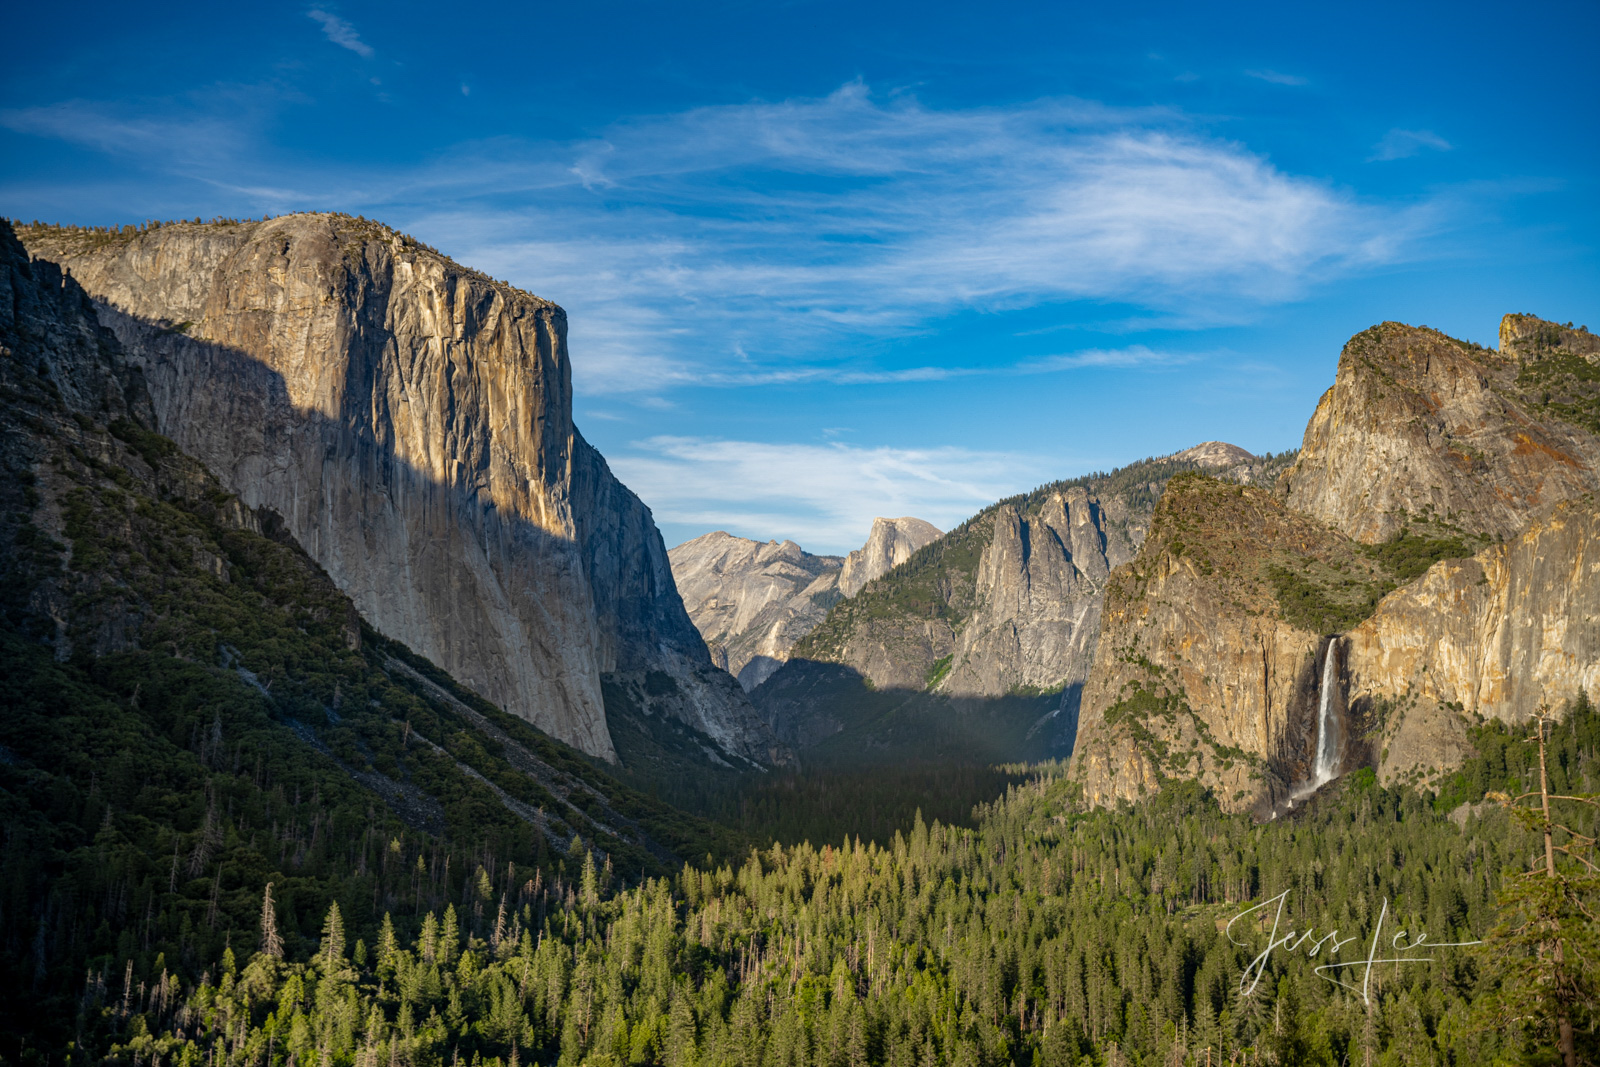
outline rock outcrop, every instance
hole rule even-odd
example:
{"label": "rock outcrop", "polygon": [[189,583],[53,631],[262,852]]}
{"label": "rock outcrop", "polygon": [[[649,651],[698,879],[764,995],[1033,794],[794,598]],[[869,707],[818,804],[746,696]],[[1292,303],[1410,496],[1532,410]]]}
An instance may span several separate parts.
{"label": "rock outcrop", "polygon": [[1592,556],[1600,400],[1600,344],[1585,330],[1508,315],[1495,353],[1428,330],[1383,323],[1346,344],[1335,384],[1316,407],[1298,461],[1279,478],[1274,495],[1186,477],[1169,488],[1136,561],[1111,575],[1095,662],[1084,690],[1080,733],[1072,771],[1093,804],[1136,798],[1171,778],[1195,778],[1215,789],[1223,806],[1279,812],[1305,780],[1325,671],[1343,737],[1339,766],[1375,763],[1385,781],[1432,779],[1470,754],[1469,715],[1520,721],[1542,702],[1557,707],[1600,678]]}
{"label": "rock outcrop", "polygon": [[820,556],[805,552],[791,540],[760,542],[716,531],[683,543],[667,552],[675,580],[691,618],[709,647],[713,662],[734,674],[746,691],[754,690],[787,660],[791,646],[821,621],[830,606],[841,598],[838,588],[842,558],[835,556]]}
{"label": "rock outcrop", "polygon": [[850,552],[844,561],[837,585],[844,597],[852,597],[869,582],[882,576],[902,563],[918,550],[942,536],[942,532],[930,523],[915,517],[885,518],[879,517],[874,519],[867,541],[861,549]]}
{"label": "rock outcrop", "polygon": [[1082,683],[1087,674],[1100,624],[1100,594],[1108,574],[1130,546],[1110,538],[1099,501],[1080,485],[1048,494],[1039,509],[1026,515],[1013,505],[1002,505],[993,515],[990,539],[979,560],[973,581],[976,608],[955,636],[950,663],[935,688],[959,696],[997,696],[1016,690],[1051,691]]}
{"label": "rock outcrop", "polygon": [[1593,372],[1600,340],[1584,330],[1557,326],[1529,316],[1506,316],[1501,328],[1501,350],[1491,351],[1426,328],[1386,322],[1353,337],[1342,350],[1335,384],[1321,399],[1309,423],[1297,463],[1278,485],[1289,506],[1327,522],[1366,544],[1384,541],[1419,521],[1499,540],[1517,534],[1535,515],[1556,502],[1600,488],[1600,375]]}
{"label": "rock outcrop", "polygon": [[146,377],[161,428],[253,508],[271,508],[376,628],[421,652],[494,702],[593,755],[615,758],[602,698],[602,677],[665,674],[680,694],[669,709],[737,756],[764,761],[774,756],[771,735],[732,680],[714,668],[676,593],[663,544],[646,507],[614,477],[573,425],[564,314],[559,307],[478,274],[379,224],[337,215],[296,215],[258,223],[179,224],[119,235],[34,226],[20,233],[32,254],[71,271]]}
{"label": "rock outcrop", "polygon": [[1326,635],[1284,610],[1283,586],[1316,582],[1356,600],[1383,582],[1383,571],[1358,544],[1322,523],[1287,509],[1267,490],[1195,475],[1173,478],[1156,509],[1151,532],[1133,561],[1110,575],[1093,667],[1083,691],[1079,732],[1071,772],[1094,805],[1153,794],[1169,778],[1195,778],[1213,789],[1226,810],[1270,809],[1286,800],[1296,782],[1305,777],[1315,740],[1314,714],[1326,647]]}
{"label": "rock outcrop", "polygon": [[1425,329],[1385,323],[1352,338],[1342,353],[1335,385],[1322,399],[1308,427],[1300,459],[1278,486],[1288,504],[1330,522],[1366,543],[1381,542],[1417,527],[1463,532],[1495,543],[1472,558],[1439,562],[1424,577],[1387,597],[1348,638],[1349,700],[1379,737],[1379,774],[1384,779],[1431,780],[1467,755],[1466,714],[1522,721],[1544,702],[1557,709],[1600,676],[1600,648],[1595,642],[1593,585],[1586,570],[1593,527],[1589,493],[1600,487],[1600,340],[1583,329],[1513,313],[1502,320],[1496,352]]}
{"label": "rock outcrop", "polygon": [[1457,765],[1468,752],[1461,715],[1525,722],[1544,704],[1557,712],[1582,691],[1595,692],[1600,683],[1600,504],[1590,496],[1560,503],[1508,541],[1491,546],[1471,558],[1437,563],[1419,580],[1387,596],[1370,617],[1346,637],[1349,702],[1381,732],[1379,775],[1386,781],[1405,775],[1426,780]]}
{"label": "rock outcrop", "polygon": [[829,608],[905,561],[918,549],[943,535],[935,526],[913,517],[875,519],[867,543],[844,558],[808,554],[791,541],[763,543],[717,531],[682,544],[667,553],[691,619],[706,642],[714,663],[734,674],[747,692],[756,689],[786,661],[793,646],[825,617]]}
{"label": "rock outcrop", "polygon": [[[4,762],[42,796],[70,786],[85,761],[120,764],[129,787],[160,798],[134,816],[143,829],[122,839],[125,857],[194,830],[193,815],[226,790],[257,789],[255,800],[328,822],[336,809],[385,840],[398,831],[413,850],[520,839],[562,855],[576,838],[621,868],[671,875],[705,840],[704,824],[628,790],[569,748],[500,713],[398,643],[372,635],[357,611],[270,511],[254,512],[169,439],[152,431],[155,415],[140,372],[98,317],[90,297],[54,263],[32,259],[0,219],[0,636],[6,692]],[[278,782],[305,783],[291,804]],[[75,816],[57,804],[64,833]]]}
{"label": "rock outcrop", "polygon": [[[911,556],[897,568],[834,607],[822,623],[793,648],[790,662],[753,695],[780,734],[805,744],[851,725],[840,711],[843,669],[873,690],[938,696],[976,707],[1005,698],[1050,696],[1035,734],[1045,738],[1034,753],[1063,754],[1072,748],[1081,689],[1093,661],[1105,584],[1113,568],[1132,559],[1144,539],[1155,505],[1169,477],[1202,468],[1200,459],[1174,456],[1137,463],[1114,472],[1056,483],[994,505]],[[1246,477],[1264,477],[1285,461],[1263,462],[1230,445],[1204,445],[1206,463]]]}
{"label": "rock outcrop", "polygon": [[1284,456],[1257,456],[1235,445],[1217,441],[1209,441],[1171,455],[1170,459],[1191,462],[1199,469],[1220,478],[1244,484],[1272,484],[1283,471]]}

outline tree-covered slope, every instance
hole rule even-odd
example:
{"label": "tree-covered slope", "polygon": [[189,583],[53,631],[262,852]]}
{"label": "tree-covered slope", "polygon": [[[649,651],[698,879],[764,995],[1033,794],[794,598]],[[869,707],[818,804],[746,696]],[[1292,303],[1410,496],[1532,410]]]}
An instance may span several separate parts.
{"label": "tree-covered slope", "polygon": [[9,1060],[21,1046],[62,1051],[73,1038],[85,970],[132,967],[151,984],[163,969],[187,982],[216,967],[224,948],[253,949],[263,885],[274,882],[287,951],[304,953],[331,901],[340,902],[353,937],[372,938],[385,911],[410,928],[419,914],[470,895],[475,880],[563,885],[586,850],[619,883],[675,868],[686,858],[728,853],[737,838],[624,788],[577,753],[482,700],[403,647],[377,636],[269,512],[253,513],[149,425],[143,385],[74,284],[0,235],[0,503],[0,987],[0,1055]]}
{"label": "tree-covered slope", "polygon": [[[1129,811],[1084,810],[1071,783],[1043,774],[984,808],[975,831],[916,822],[887,845],[777,847],[613,893],[588,861],[564,896],[537,883],[478,882],[457,906],[354,946],[343,913],[327,912],[317,954],[228,956],[200,982],[154,983],[158,973],[112,967],[91,972],[82,1009],[118,1062],[445,1063],[868,1065],[1300,1064],[1469,1065],[1549,1062],[1554,1020],[1566,1011],[1582,1057],[1595,1055],[1593,879],[1564,857],[1554,876],[1521,874],[1540,837],[1484,795],[1539,788],[1538,748],[1496,724],[1480,730],[1479,756],[1438,796],[1378,787],[1370,773],[1354,776],[1292,818],[1264,825],[1225,813],[1193,782]],[[1585,704],[1571,711],[1549,741],[1550,789],[1566,795],[1595,788],[1600,718]],[[1569,967],[1539,956],[1519,924],[1532,917],[1568,950]],[[1593,814],[1574,821],[1592,835]]]}

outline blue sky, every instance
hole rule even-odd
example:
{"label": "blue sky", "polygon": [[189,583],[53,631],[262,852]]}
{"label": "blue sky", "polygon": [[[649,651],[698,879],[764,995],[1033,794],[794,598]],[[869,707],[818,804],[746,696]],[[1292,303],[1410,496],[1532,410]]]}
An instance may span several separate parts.
{"label": "blue sky", "polygon": [[825,3],[413,5],[33,5],[7,13],[14,48],[0,78],[0,213],[84,224],[331,208],[378,218],[568,309],[579,427],[653,509],[670,545],[714,528],[836,552],[860,544],[874,515],[917,514],[946,528],[1002,494],[1217,438],[1260,452],[1294,447],[1349,335],[1383,319],[1422,323],[1489,345],[1504,311],[1600,325],[1600,90],[1591,53],[1600,17],[1597,4],[981,5]]}

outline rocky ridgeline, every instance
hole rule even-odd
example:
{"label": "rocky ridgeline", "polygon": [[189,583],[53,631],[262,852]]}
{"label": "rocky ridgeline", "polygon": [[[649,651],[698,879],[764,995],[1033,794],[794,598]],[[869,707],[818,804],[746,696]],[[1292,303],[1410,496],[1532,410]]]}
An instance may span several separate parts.
{"label": "rocky ridgeline", "polygon": [[1521,722],[1543,703],[1555,709],[1600,680],[1599,584],[1591,560],[1599,516],[1593,492],[1600,479],[1600,344],[1588,331],[1520,315],[1505,317],[1499,351],[1486,350],[1423,328],[1384,324],[1354,337],[1341,356],[1336,383],[1318,404],[1296,464],[1283,474],[1273,495],[1199,478],[1174,483],[1156,510],[1155,531],[1130,566],[1114,574],[1084,702],[1072,773],[1093,803],[1137,799],[1173,778],[1196,778],[1214,788],[1225,807],[1281,812],[1308,775],[1324,676],[1338,689],[1329,695],[1343,723],[1338,765],[1376,764],[1381,780],[1431,781],[1471,752],[1466,727],[1475,715]]}
{"label": "rocky ridgeline", "polygon": [[691,618],[705,640],[715,664],[733,673],[747,692],[755,689],[787,660],[791,648],[824,618],[831,606],[902,563],[918,549],[942,536],[941,531],[919,518],[876,518],[866,544],[846,557],[812,555],[791,541],[763,543],[716,530],[671,549],[668,554],[674,577]]}
{"label": "rocky ridgeline", "polygon": [[1038,751],[1070,750],[1079,694],[1092,662],[1105,584],[1113,568],[1132,559],[1144,539],[1155,503],[1169,478],[1182,472],[1209,469],[1239,481],[1258,481],[1280,470],[1286,457],[1262,460],[1232,445],[1210,442],[1186,452],[1129,466],[1114,472],[1056,483],[994,505],[908,557],[903,563],[840,603],[791,650],[791,658],[753,696],[783,739],[808,746],[850,727],[848,679],[872,691],[935,695],[971,707],[1012,697],[1050,698],[1029,706],[1045,714],[1038,725],[1056,738]]}
{"label": "rocky ridgeline", "polygon": [[1520,533],[1532,515],[1557,502],[1600,488],[1597,388],[1600,372],[1591,361],[1598,337],[1518,314],[1503,320],[1500,351],[1482,348],[1430,329],[1385,322],[1351,338],[1341,353],[1335,383],[1322,397],[1308,425],[1299,458],[1278,487],[1288,506],[1327,522],[1365,544],[1388,540],[1402,528],[1427,523],[1501,539]]}
{"label": "rocky ridgeline", "polygon": [[461,266],[376,222],[313,213],[251,223],[183,224],[112,234],[47,227],[18,231],[30,254],[71,273],[147,380],[160,428],[253,508],[271,509],[377,630],[409,645],[497,704],[593,755],[615,759],[602,687],[641,694],[648,713],[672,716],[710,738],[729,757],[763,763],[783,756],[736,684],[712,663],[677,594],[663,545],[647,508],[617,480],[573,425],[565,315],[559,307]]}
{"label": "rocky ridgeline", "polygon": [[867,540],[861,549],[850,552],[843,562],[838,582],[839,590],[843,597],[853,597],[868,583],[881,577],[909,559],[919,549],[943,536],[942,531],[926,521],[913,517],[887,518],[877,517],[874,521]]}
{"label": "rocky ridgeline", "polygon": [[759,542],[717,531],[693,539],[668,551],[675,581],[691,618],[707,643],[714,663],[733,673],[747,691],[755,689],[786,659],[790,646],[823,619],[829,606],[839,598],[838,581],[842,557],[808,554],[792,541]]}

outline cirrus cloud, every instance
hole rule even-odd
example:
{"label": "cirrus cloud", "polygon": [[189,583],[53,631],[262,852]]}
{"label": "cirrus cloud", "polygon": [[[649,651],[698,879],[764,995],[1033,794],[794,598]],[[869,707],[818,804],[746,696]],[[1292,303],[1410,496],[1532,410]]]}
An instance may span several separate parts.
{"label": "cirrus cloud", "polygon": [[1080,101],[1046,101],[1006,108],[932,109],[907,96],[880,100],[857,82],[826,97],[724,106],[619,123],[595,140],[572,146],[566,163],[528,159],[514,144],[487,145],[468,153],[478,182],[540,203],[491,218],[451,209],[418,219],[432,233],[449,232],[477,263],[527,283],[573,310],[583,386],[602,391],[650,390],[681,378],[710,383],[721,375],[757,382],[774,373],[825,375],[816,365],[855,338],[903,334],[961,310],[999,311],[1065,301],[1117,302],[1147,308],[1178,322],[1237,321],[1264,305],[1296,299],[1323,281],[1405,258],[1440,216],[1432,204],[1376,204],[1322,181],[1287,173],[1240,144],[1210,138],[1170,111],[1113,109]]}
{"label": "cirrus cloud", "polygon": [[1413,130],[1396,128],[1390,130],[1376,146],[1369,161],[1387,161],[1411,157],[1426,151],[1449,151],[1453,147],[1447,140],[1430,130]]}
{"label": "cirrus cloud", "polygon": [[365,58],[371,58],[374,54],[374,50],[362,40],[353,26],[346,20],[334,14],[318,9],[312,9],[307,12],[308,17],[320,24],[328,40]]}
{"label": "cirrus cloud", "polygon": [[[617,121],[588,138],[565,142],[504,138],[457,145],[437,158],[405,167],[293,166],[261,144],[267,112],[286,105],[275,88],[137,107],[86,102],[0,113],[0,123],[22,132],[71,140],[203,187],[220,212],[239,213],[241,200],[273,213],[318,206],[384,217],[471,264],[562,303],[571,313],[575,384],[587,394],[648,395],[687,385],[759,386],[798,380],[863,385],[975,374],[971,366],[881,366],[872,354],[887,341],[935,332],[948,316],[1072,304],[1185,329],[1247,320],[1269,305],[1296,300],[1328,281],[1406,260],[1447,220],[1439,200],[1389,204],[1282,168],[1244,144],[1212,136],[1201,123],[1167,108],[1116,108],[1077,99],[1049,99],[1001,107],[940,108],[854,81],[825,96],[715,106]],[[368,47],[342,18],[314,9],[331,41],[356,51]],[[1066,371],[1085,362],[1065,359],[1049,366]]]}

